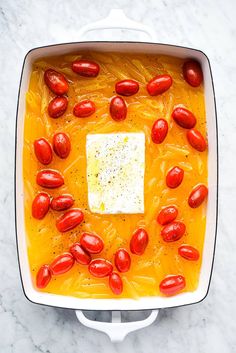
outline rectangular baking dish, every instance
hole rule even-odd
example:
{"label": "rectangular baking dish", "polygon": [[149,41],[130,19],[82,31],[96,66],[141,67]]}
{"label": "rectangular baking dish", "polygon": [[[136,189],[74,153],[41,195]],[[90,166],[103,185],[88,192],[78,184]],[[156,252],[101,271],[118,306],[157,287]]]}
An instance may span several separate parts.
{"label": "rectangular baking dish", "polygon": [[[217,227],[218,181],[218,156],[217,123],[214,90],[211,69],[209,59],[202,51],[194,49],[179,46],[146,42],[116,42],[109,41],[103,42],[91,41],[89,42],[81,42],[51,45],[33,49],[29,51],[25,57],[23,65],[19,89],[17,115],[16,118],[16,143],[15,166],[15,200],[16,222],[16,230],[18,254],[22,284],[25,295],[29,300],[35,303],[65,308],[80,310],[109,310],[113,311],[158,309],[162,308],[175,307],[199,302],[205,298],[208,293],[212,271]],[[199,283],[197,290],[193,292],[182,293],[172,297],[143,297],[138,300],[128,299],[86,299],[39,292],[34,289],[31,278],[27,252],[26,234],[24,220],[24,197],[22,164],[25,105],[25,95],[28,88],[30,75],[33,62],[40,57],[63,55],[69,53],[75,53],[90,50],[105,52],[125,52],[165,55],[180,57],[185,59],[190,58],[198,60],[201,64],[204,76],[204,83],[206,114],[208,137],[208,182],[209,192],[207,208],[207,218],[205,239]],[[106,18],[101,25],[100,21],[97,26],[93,25],[91,29],[98,28],[108,28],[108,23],[110,23],[109,27],[116,28],[120,27],[120,24],[115,26],[114,18],[112,24]],[[121,26],[130,29],[131,27],[136,30],[138,25],[126,17],[126,25]],[[140,25],[138,30],[147,32],[145,27]],[[90,27],[85,30],[90,30]]]}

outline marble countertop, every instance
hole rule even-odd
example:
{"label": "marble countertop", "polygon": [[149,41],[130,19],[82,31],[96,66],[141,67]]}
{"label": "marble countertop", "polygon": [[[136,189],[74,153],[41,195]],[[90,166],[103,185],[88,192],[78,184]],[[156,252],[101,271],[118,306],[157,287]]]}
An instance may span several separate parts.
{"label": "marble countertop", "polygon": [[[236,0],[171,0],[157,0],[141,1],[110,0],[35,1],[23,0],[0,0],[0,84],[1,88],[0,101],[0,158],[1,162],[0,175],[0,196],[1,203],[0,224],[0,352],[7,353],[65,353],[104,353],[123,352],[148,353],[167,352],[195,353],[202,352],[227,353],[236,352],[236,299],[236,239],[235,230],[236,168],[234,163],[236,152],[236,119],[235,112],[236,90],[236,24],[235,20],[236,8]],[[220,214],[217,247],[212,283],[208,297],[200,304],[173,309],[161,310],[158,320],[150,327],[129,335],[123,343],[113,345],[104,334],[86,328],[79,324],[73,311],[33,305],[25,299],[20,283],[15,241],[13,191],[14,143],[15,116],[17,95],[21,67],[24,56],[30,48],[56,42],[76,40],[76,34],[81,26],[105,17],[111,7],[122,8],[133,19],[153,27],[157,34],[157,40],[161,42],[197,47],[207,53],[211,62],[215,84],[218,114],[220,153]]]}

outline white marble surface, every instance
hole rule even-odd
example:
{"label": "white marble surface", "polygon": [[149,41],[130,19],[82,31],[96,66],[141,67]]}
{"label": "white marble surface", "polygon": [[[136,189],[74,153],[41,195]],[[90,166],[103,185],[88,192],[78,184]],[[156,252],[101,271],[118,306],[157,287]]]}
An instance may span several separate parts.
{"label": "white marble surface", "polygon": [[[0,152],[0,191],[1,201],[0,224],[0,352],[9,353],[33,353],[37,352],[50,353],[85,353],[142,352],[149,353],[164,352],[168,353],[181,352],[195,353],[200,352],[229,353],[236,351],[236,302],[236,237],[235,230],[236,168],[235,164],[236,146],[236,117],[235,112],[236,90],[236,4],[235,0],[152,0],[146,1],[104,0],[39,1],[27,0],[0,0]],[[200,304],[176,309],[162,310],[158,321],[150,327],[129,335],[123,343],[112,345],[105,335],[90,330],[80,325],[76,319],[73,311],[42,307],[32,304],[25,299],[20,283],[15,244],[13,190],[14,142],[15,112],[19,79],[23,58],[27,51],[33,47],[64,40],[76,40],[76,32],[82,25],[106,16],[111,7],[120,7],[134,19],[150,25],[156,30],[158,41],[165,43],[174,43],[199,48],[207,53],[211,61],[215,84],[218,111],[220,146],[220,214],[217,247],[213,277],[210,292],[206,300]]]}

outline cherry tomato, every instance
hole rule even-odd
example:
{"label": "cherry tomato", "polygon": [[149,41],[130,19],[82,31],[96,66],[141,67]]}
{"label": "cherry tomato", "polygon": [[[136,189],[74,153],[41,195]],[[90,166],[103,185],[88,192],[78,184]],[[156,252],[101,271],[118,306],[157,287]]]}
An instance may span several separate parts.
{"label": "cherry tomato", "polygon": [[73,256],[78,263],[84,265],[88,265],[90,263],[91,259],[91,255],[84,250],[80,244],[81,243],[75,243],[70,247],[70,251]]}
{"label": "cherry tomato", "polygon": [[112,273],[113,269],[113,267],[110,261],[103,259],[95,259],[91,261],[88,268],[90,273],[94,276],[97,277],[102,278],[108,276]]}
{"label": "cherry tomato", "polygon": [[116,96],[112,98],[110,104],[110,114],[113,120],[117,121],[121,121],[125,119],[127,115],[127,107],[125,101],[120,97]]}
{"label": "cherry tomato", "polygon": [[69,85],[67,80],[64,75],[52,69],[49,69],[45,71],[44,76],[44,80],[46,84],[52,92],[59,96],[63,95],[67,93],[69,89]]}
{"label": "cherry tomato", "polygon": [[60,132],[61,133],[56,133],[53,137],[53,147],[54,151],[57,155],[59,157],[63,159],[67,158],[69,154],[71,149],[71,145],[69,136],[67,134]]}
{"label": "cherry tomato", "polygon": [[169,275],[162,280],[159,286],[161,292],[166,295],[169,296],[173,295],[184,289],[186,285],[185,278],[181,275]]}
{"label": "cherry tomato", "polygon": [[159,119],[155,121],[152,127],[152,131],[151,134],[152,140],[154,143],[159,144],[163,142],[168,132],[168,124],[166,120],[162,119]]}
{"label": "cherry tomato", "polygon": [[40,138],[34,141],[34,151],[36,156],[40,163],[47,165],[51,163],[52,159],[52,150],[51,146],[48,141],[44,138]]}
{"label": "cherry tomato", "polygon": [[188,141],[192,147],[201,152],[205,151],[207,146],[204,138],[201,133],[197,130],[196,129],[192,129],[187,132],[187,137]]}
{"label": "cherry tomato", "polygon": [[56,226],[59,232],[66,232],[74,228],[80,224],[83,220],[84,219],[84,215],[82,211],[79,209],[71,209],[59,217],[56,221]]}
{"label": "cherry tomato", "polygon": [[168,207],[164,207],[159,213],[157,218],[157,222],[162,225],[166,225],[166,224],[170,223],[175,220],[178,214],[178,211],[176,207],[174,206],[166,206]]}
{"label": "cherry tomato", "polygon": [[57,197],[52,199],[51,204],[51,208],[56,211],[62,211],[66,210],[71,207],[74,203],[74,200],[71,195],[61,195]]}
{"label": "cherry tomato", "polygon": [[119,272],[127,272],[130,268],[131,263],[131,259],[129,254],[126,249],[120,248],[122,249],[118,249],[115,255],[115,264]]}
{"label": "cherry tomato", "polygon": [[90,100],[83,100],[75,105],[73,110],[73,114],[77,117],[83,118],[91,116],[95,111],[96,109],[95,104]]}
{"label": "cherry tomato", "polygon": [[87,251],[92,254],[96,254],[100,253],[103,249],[104,247],[104,243],[102,239],[97,235],[96,234],[88,233],[87,234],[86,232],[82,234],[80,241],[82,247]]}
{"label": "cherry tomato", "polygon": [[123,283],[121,278],[119,274],[115,272],[114,272],[110,275],[109,280],[109,285],[111,289],[114,294],[119,295],[123,292]]}
{"label": "cherry tomato", "polygon": [[64,179],[63,177],[58,171],[49,169],[45,169],[43,170],[42,170],[37,173],[36,180],[37,184],[45,188],[57,188],[63,185],[64,183]]}
{"label": "cherry tomato", "polygon": [[197,261],[199,258],[199,251],[195,248],[191,246],[187,245],[183,245],[179,247],[178,250],[179,255],[188,260],[193,261]]}
{"label": "cherry tomato", "polygon": [[116,83],[115,88],[117,94],[124,96],[131,96],[135,94],[139,91],[139,85],[137,81],[126,79],[128,80],[123,80]]}
{"label": "cherry tomato", "polygon": [[166,178],[166,183],[169,188],[177,188],[182,182],[184,175],[184,170],[181,168],[176,166],[174,167],[168,171]]}
{"label": "cherry tomato", "polygon": [[67,109],[68,105],[68,99],[65,97],[54,97],[50,102],[48,106],[48,113],[50,117],[54,118],[58,118],[64,114]]}
{"label": "cherry tomato", "polygon": [[175,221],[171,223],[163,227],[163,228],[161,231],[161,235],[164,241],[167,242],[173,242],[178,240],[184,235],[186,228],[185,224],[179,221]]}
{"label": "cherry tomato", "polygon": [[202,82],[203,80],[203,75],[202,70],[200,65],[197,61],[193,60],[188,60],[190,61],[186,61],[183,66],[183,75],[186,82],[190,85],[194,87],[198,87]]}
{"label": "cherry tomato", "polygon": [[42,192],[38,194],[33,201],[32,206],[32,216],[37,219],[40,219],[44,218],[47,213],[49,209],[50,203],[50,198],[48,194]]}
{"label": "cherry tomato", "polygon": [[172,79],[170,75],[164,74],[166,75],[160,75],[156,76],[149,81],[147,85],[147,89],[148,93],[152,96],[154,96],[162,94],[170,88],[172,84]]}
{"label": "cherry tomato", "polygon": [[67,272],[71,269],[74,264],[74,258],[71,253],[67,252],[69,253],[64,253],[56,257],[50,266],[50,269],[53,275],[58,275],[63,274]]}
{"label": "cherry tomato", "polygon": [[144,252],[148,244],[149,238],[148,234],[145,229],[141,228],[139,228],[134,232],[130,242],[130,249],[132,253],[138,255],[142,255]]}
{"label": "cherry tomato", "polygon": [[196,124],[196,119],[193,113],[187,109],[182,107],[178,107],[174,109],[172,113],[172,117],[178,125],[182,127],[183,128],[189,129],[193,128]]}
{"label": "cherry tomato", "polygon": [[38,271],[36,278],[36,286],[39,288],[45,288],[47,286],[51,279],[51,273],[50,269],[48,265],[43,265]]}
{"label": "cherry tomato", "polygon": [[208,189],[205,185],[201,184],[202,185],[198,185],[195,187],[194,188],[190,194],[188,199],[188,203],[191,208],[196,208],[200,206],[204,201],[208,194]]}
{"label": "cherry tomato", "polygon": [[82,76],[87,77],[94,77],[98,76],[100,69],[99,65],[93,61],[87,60],[81,59],[83,60],[77,60],[72,63],[72,70],[76,73]]}

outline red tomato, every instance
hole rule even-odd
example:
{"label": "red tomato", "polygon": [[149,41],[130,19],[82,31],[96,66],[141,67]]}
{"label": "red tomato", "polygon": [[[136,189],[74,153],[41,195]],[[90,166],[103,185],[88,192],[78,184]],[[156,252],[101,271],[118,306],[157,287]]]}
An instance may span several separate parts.
{"label": "red tomato", "polygon": [[66,232],[74,228],[80,224],[83,220],[84,219],[84,215],[82,211],[79,209],[71,209],[59,217],[56,221],[56,226],[59,232]]}
{"label": "red tomato", "polygon": [[71,145],[69,137],[67,134],[60,132],[62,133],[56,133],[53,137],[53,147],[54,151],[57,155],[59,157],[63,159],[67,158],[69,154],[71,149]]}
{"label": "red tomato", "polygon": [[116,96],[112,98],[110,104],[110,114],[113,120],[117,121],[121,121],[125,119],[127,115],[127,107],[125,101],[120,97]]}
{"label": "red tomato", "polygon": [[147,89],[148,93],[152,96],[154,96],[162,94],[170,88],[172,84],[172,79],[170,75],[166,75],[166,74],[164,75],[160,75],[156,76],[149,81],[147,85]]}
{"label": "red tomato", "polygon": [[72,63],[72,70],[76,73],[82,76],[87,77],[96,77],[99,73],[100,68],[98,64],[92,61],[83,59],[81,60],[77,60]]}
{"label": "red tomato", "polygon": [[168,124],[166,120],[162,119],[159,119],[155,121],[152,127],[152,131],[151,134],[152,140],[154,143],[159,144],[163,142],[168,132]]}
{"label": "red tomato", "polygon": [[182,182],[184,175],[184,170],[181,168],[176,166],[174,167],[168,171],[166,178],[166,183],[169,188],[177,188]]}
{"label": "red tomato", "polygon": [[116,83],[115,88],[117,94],[124,96],[130,96],[136,94],[139,90],[139,85],[137,81],[126,79],[128,80],[123,80]]}
{"label": "red tomato", "polygon": [[43,170],[42,170],[37,173],[36,180],[37,184],[45,188],[57,188],[63,185],[64,184],[64,180],[63,177],[58,171],[49,169],[45,169]]}
{"label": "red tomato", "polygon": [[65,97],[54,97],[50,102],[48,106],[48,112],[49,116],[53,118],[57,118],[63,115],[67,109],[68,105],[68,99]]}
{"label": "red tomato", "polygon": [[189,129],[193,128],[196,124],[196,119],[193,113],[190,111],[182,107],[178,107],[174,109],[172,113],[172,117],[178,125],[184,128]]}
{"label": "red tomato", "polygon": [[201,133],[197,130],[196,129],[192,129],[187,132],[187,137],[188,141],[192,147],[201,152],[205,151],[207,146],[204,138]]}
{"label": "red tomato", "polygon": [[50,268],[51,271],[53,275],[58,275],[63,274],[67,272],[71,269],[74,264],[74,258],[71,253],[63,253],[55,258],[53,262],[51,263]]}
{"label": "red tomato", "polygon": [[162,280],[159,286],[161,292],[166,295],[169,296],[173,295],[184,289],[186,285],[185,278],[181,275],[169,275]]}
{"label": "red tomato", "polygon": [[195,248],[191,246],[187,245],[183,245],[179,247],[178,250],[179,255],[188,260],[193,261],[197,261],[199,258],[199,251]]}
{"label": "red tomato", "polygon": [[88,268],[90,273],[94,276],[97,277],[102,278],[108,276],[112,273],[113,269],[113,267],[110,261],[103,259],[95,259],[91,261]]}
{"label": "red tomato", "polygon": [[109,285],[111,289],[114,294],[119,295],[123,292],[123,283],[121,278],[119,274],[115,272],[114,272],[110,275],[109,280]]}
{"label": "red tomato", "polygon": [[175,220],[178,214],[178,211],[176,207],[174,206],[166,206],[168,207],[164,207],[159,213],[157,218],[157,222],[162,225],[166,225],[166,224],[170,223]]}
{"label": "red tomato", "polygon": [[196,208],[200,206],[203,202],[207,196],[208,194],[208,189],[206,186],[201,184],[195,187],[194,188],[190,194],[188,199],[188,203],[191,208]]}
{"label": "red tomato", "polygon": [[141,228],[139,228],[134,232],[130,242],[130,249],[132,253],[138,255],[142,255],[144,252],[148,244],[149,238],[148,234],[145,229]]}
{"label": "red tomato", "polygon": [[203,75],[202,70],[200,65],[197,61],[193,60],[188,60],[190,61],[185,62],[183,66],[183,74],[184,78],[188,84],[194,87],[196,87],[200,85],[202,83],[203,79]]}
{"label": "red tomato", "polygon": [[91,259],[91,255],[86,252],[79,243],[75,243],[70,247],[70,251],[73,256],[78,263],[84,265],[88,265],[90,263]]}
{"label": "red tomato", "polygon": [[52,92],[59,96],[63,95],[67,93],[69,89],[69,85],[64,75],[52,69],[49,69],[45,71],[44,76],[44,80],[46,84]]}
{"label": "red tomato", "polygon": [[50,269],[48,265],[43,265],[38,271],[36,278],[36,286],[39,288],[45,288],[47,286],[51,279],[51,273]]}
{"label": "red tomato", "polygon": [[103,249],[104,247],[104,243],[102,239],[97,235],[96,234],[88,233],[87,234],[86,232],[82,234],[80,241],[82,247],[87,251],[92,254],[96,254],[100,253]]}
{"label": "red tomato", "polygon": [[161,231],[161,235],[164,241],[167,242],[173,242],[178,240],[184,235],[186,228],[185,224],[179,221],[175,221],[171,223],[166,225]]}
{"label": "red tomato", "polygon": [[44,218],[47,213],[49,209],[50,203],[50,198],[48,194],[42,192],[38,194],[33,201],[32,206],[32,216],[37,219],[40,219]]}
{"label": "red tomato", "polygon": [[62,211],[66,210],[71,207],[74,203],[74,200],[71,195],[61,195],[57,197],[52,199],[51,204],[51,208],[56,211]]}
{"label": "red tomato", "polygon": [[131,259],[129,254],[126,249],[120,248],[122,249],[118,249],[115,255],[115,264],[119,272],[127,272],[130,268],[131,263]]}
{"label": "red tomato", "polygon": [[83,118],[91,116],[94,112],[95,112],[96,108],[95,104],[90,100],[83,100],[75,105],[73,110],[73,114],[77,117]]}
{"label": "red tomato", "polygon": [[44,138],[40,138],[34,141],[34,151],[36,156],[40,163],[47,165],[51,163],[52,159],[52,150],[51,146],[48,141]]}

